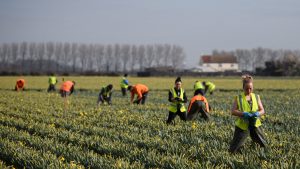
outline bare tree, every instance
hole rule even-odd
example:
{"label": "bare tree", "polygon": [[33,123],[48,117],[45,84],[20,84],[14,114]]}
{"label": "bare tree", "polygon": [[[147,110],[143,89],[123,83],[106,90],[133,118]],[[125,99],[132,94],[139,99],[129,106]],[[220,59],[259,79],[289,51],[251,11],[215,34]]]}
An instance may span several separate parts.
{"label": "bare tree", "polygon": [[146,64],[147,67],[151,67],[155,57],[154,53],[154,49],[153,45],[147,45],[146,48],[146,56],[145,60]]}
{"label": "bare tree", "polygon": [[138,50],[136,45],[133,45],[131,48],[131,71],[134,71],[135,67],[136,64],[138,59],[137,50]]}
{"label": "bare tree", "polygon": [[86,54],[87,56],[87,46],[84,44],[80,44],[79,47],[79,58],[81,62],[81,72],[83,73],[85,69],[87,61]]}
{"label": "bare tree", "polygon": [[44,72],[43,71],[43,67],[45,52],[45,44],[43,43],[39,43],[38,46],[37,54],[38,58],[38,68],[40,73]]}
{"label": "bare tree", "polygon": [[76,68],[76,66],[78,54],[78,47],[77,43],[72,43],[71,50],[72,63],[72,67],[73,73],[77,70],[75,70]]}
{"label": "bare tree", "polygon": [[138,49],[138,58],[139,56],[138,61],[140,62],[138,62],[140,67],[140,71],[142,71],[144,69],[145,57],[145,46],[144,45],[140,45]]}
{"label": "bare tree", "polygon": [[55,46],[55,55],[56,67],[56,71],[57,73],[60,72],[60,64],[61,58],[63,54],[62,55],[63,51],[63,44],[61,43],[56,43]]}
{"label": "bare tree", "polygon": [[63,46],[63,53],[62,58],[64,70],[62,71],[67,72],[68,65],[71,51],[71,47],[70,43],[66,42],[65,42]]}
{"label": "bare tree", "polygon": [[1,55],[1,64],[0,64],[3,72],[4,71],[5,71],[7,67],[8,57],[9,45],[6,43],[5,43],[0,46],[2,46]]}
{"label": "bare tree", "polygon": [[119,44],[115,44],[114,47],[114,61],[113,59],[114,63],[114,71],[119,71],[120,63],[120,57],[121,53],[120,46]]}
{"label": "bare tree", "polygon": [[110,67],[113,63],[112,54],[113,56],[113,51],[112,44],[111,46],[110,44],[106,46],[106,51],[105,58],[106,64],[105,62],[106,72],[108,72],[112,69]]}
{"label": "bare tree", "polygon": [[163,60],[164,62],[164,66],[167,66],[171,64],[169,64],[170,62],[170,57],[171,45],[167,44],[165,44],[164,47],[164,56]]}
{"label": "bare tree", "polygon": [[95,58],[96,56],[97,70],[99,72],[101,72],[103,64],[104,57],[105,51],[104,52],[105,48],[104,45],[100,44],[96,46],[96,52],[95,56],[96,54]]}
{"label": "bare tree", "polygon": [[176,69],[177,69],[183,66],[184,61],[185,57],[184,51],[182,47],[174,45],[173,46],[171,52],[172,59],[171,57],[172,66]]}
{"label": "bare tree", "polygon": [[158,68],[159,67],[163,57],[163,53],[164,49],[163,45],[158,44],[156,45],[155,46],[155,53],[157,54],[153,55],[156,57],[154,58],[155,64]]}
{"label": "bare tree", "polygon": [[47,63],[48,61],[47,66],[47,71],[50,71],[51,73],[51,68],[52,70],[51,65],[52,59],[54,52],[54,43],[52,42],[47,42],[46,45],[46,49]]}
{"label": "bare tree", "polygon": [[25,41],[21,43],[20,48],[20,50],[21,60],[22,58],[21,63],[21,73],[23,73],[24,65],[25,58],[27,53],[27,45],[28,47],[27,41],[26,43]]}
{"label": "bare tree", "polygon": [[123,72],[126,72],[127,70],[127,65],[129,61],[130,55],[130,45],[126,44],[124,45],[122,45],[121,48],[121,56],[123,63]]}
{"label": "bare tree", "polygon": [[87,56],[86,54],[87,58],[87,68],[89,71],[93,71],[94,70],[93,68],[95,60],[95,46],[92,44],[90,44],[87,48]]}
{"label": "bare tree", "polygon": [[[12,43],[11,46],[11,64],[14,65],[15,65],[18,57],[18,54],[19,52],[18,53],[19,47],[20,46],[16,43]],[[14,66],[13,66],[11,71],[15,71],[13,69],[16,67]]]}
{"label": "bare tree", "polygon": [[36,43],[30,43],[29,48],[29,58],[30,62],[29,67],[29,71],[32,72],[35,70],[33,66],[34,61],[35,63],[36,53]]}

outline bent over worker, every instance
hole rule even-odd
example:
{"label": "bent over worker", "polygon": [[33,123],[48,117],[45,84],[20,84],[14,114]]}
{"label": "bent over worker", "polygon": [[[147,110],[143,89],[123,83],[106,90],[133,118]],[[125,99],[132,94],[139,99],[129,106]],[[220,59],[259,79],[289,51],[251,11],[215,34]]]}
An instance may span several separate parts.
{"label": "bent over worker", "polygon": [[197,114],[201,114],[201,117],[205,119],[207,122],[209,119],[209,105],[207,99],[199,93],[200,94],[195,95],[191,100],[188,107],[187,120],[192,120],[194,119],[199,115]]}
{"label": "bent over worker", "polygon": [[236,126],[233,138],[230,145],[229,152],[233,153],[237,152],[244,143],[250,131],[251,139],[262,147],[266,147],[267,143],[265,139],[265,136],[262,130],[261,126],[262,124],[259,117],[265,114],[264,108],[260,99],[259,95],[253,93],[253,80],[252,76],[248,75],[242,76],[243,82],[243,92],[234,98],[234,102],[232,108],[232,115],[236,116],[238,117],[235,123]]}
{"label": "bent over worker", "polygon": [[99,94],[98,99],[98,106],[100,103],[100,101],[103,105],[105,102],[108,103],[109,105],[113,104],[111,102],[112,93],[113,85],[111,84],[107,85],[106,87],[102,87],[102,88]]}
{"label": "bent over worker", "polygon": [[204,93],[204,87],[202,83],[202,82],[197,80],[194,85],[194,96],[199,95],[197,94],[201,94],[203,97]]}
{"label": "bent over worker", "polygon": [[[169,90],[169,102],[171,102],[169,108],[169,115],[167,120],[166,123],[169,124],[174,120],[177,115],[181,118],[180,119],[185,121],[186,119],[186,110],[185,103],[187,103],[187,98],[184,89],[181,87],[182,83],[181,79],[182,78],[178,77],[177,78],[175,81],[175,86]],[[174,122],[173,124],[175,124]]]}
{"label": "bent over worker", "polygon": [[[147,86],[143,84],[137,84],[133,86],[128,86],[128,90],[131,92],[131,96],[130,103],[141,104],[139,103],[144,104],[145,104],[145,103],[149,90]],[[135,101],[134,99],[134,96],[136,93],[137,97]]]}
{"label": "bent over worker", "polygon": [[20,90],[24,91],[25,89],[25,80],[23,79],[19,79],[16,81],[15,90],[15,91],[19,91]]}
{"label": "bent over worker", "polygon": [[71,95],[74,91],[75,81],[65,81],[61,86],[60,91],[61,97],[67,98],[66,97]]}
{"label": "bent over worker", "polygon": [[203,95],[204,97],[207,92],[211,93],[209,94],[212,95],[214,91],[216,86],[214,86],[216,85],[211,82],[207,81],[203,81],[202,83],[205,89],[204,90],[204,91]]}

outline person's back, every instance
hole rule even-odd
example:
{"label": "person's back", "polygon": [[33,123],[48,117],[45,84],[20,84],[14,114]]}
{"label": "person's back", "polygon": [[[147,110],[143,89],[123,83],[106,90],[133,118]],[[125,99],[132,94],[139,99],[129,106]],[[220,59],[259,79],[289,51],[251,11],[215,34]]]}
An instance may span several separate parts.
{"label": "person's back", "polygon": [[62,85],[60,89],[67,92],[70,92],[73,85],[73,82],[71,81],[65,81]]}
{"label": "person's back", "polygon": [[25,80],[23,79],[18,79],[16,82],[15,90],[17,91],[22,90],[24,90],[25,84]]}

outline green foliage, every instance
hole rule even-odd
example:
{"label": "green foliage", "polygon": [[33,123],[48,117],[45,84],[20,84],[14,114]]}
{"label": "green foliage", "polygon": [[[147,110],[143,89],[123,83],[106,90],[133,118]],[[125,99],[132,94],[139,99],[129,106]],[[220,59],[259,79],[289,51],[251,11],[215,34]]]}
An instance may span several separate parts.
{"label": "green foliage", "polygon": [[[151,86],[148,100],[144,106],[134,105],[129,105],[129,97],[122,97],[117,86],[113,94],[113,106],[104,105],[96,106],[98,91],[92,85],[84,90],[78,91],[69,98],[69,104],[65,106],[63,100],[58,94],[35,90],[20,92],[5,90],[0,90],[0,168],[44,168],[300,168],[300,163],[298,156],[300,147],[299,126],[299,103],[300,93],[298,89],[293,89],[292,85],[287,84],[289,89],[284,89],[264,87],[264,84],[272,83],[275,79],[261,80],[260,89],[256,93],[260,95],[267,114],[263,124],[263,128],[267,136],[269,147],[264,149],[252,143],[249,137],[240,153],[232,155],[227,152],[233,134],[235,117],[229,115],[233,98],[240,90],[238,81],[233,79],[216,79],[217,82],[229,83],[235,81],[236,85],[217,85],[221,90],[215,92],[213,96],[206,97],[213,108],[211,115],[211,121],[206,122],[202,119],[190,122],[182,122],[178,117],[175,119],[176,125],[167,126],[165,122],[168,112],[167,89],[174,84],[174,79],[166,78],[164,82],[171,81],[158,86],[159,82],[147,79],[139,79],[135,78],[130,81],[140,81]],[[192,97],[192,92],[188,86],[192,86],[193,78],[186,79],[182,78],[187,89],[187,96]],[[43,88],[44,83],[37,83],[36,89]],[[118,84],[117,80],[109,79]],[[291,80],[298,84],[298,80]]]}

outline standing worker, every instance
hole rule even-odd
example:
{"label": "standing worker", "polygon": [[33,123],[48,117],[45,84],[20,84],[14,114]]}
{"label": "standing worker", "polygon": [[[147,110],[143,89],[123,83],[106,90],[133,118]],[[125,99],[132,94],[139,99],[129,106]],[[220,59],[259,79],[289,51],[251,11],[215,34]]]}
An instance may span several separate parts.
{"label": "standing worker", "polygon": [[202,83],[202,82],[197,80],[194,85],[194,96],[199,95],[197,94],[201,94],[203,97],[204,93],[204,87]]}
{"label": "standing worker", "polygon": [[48,90],[48,92],[55,91],[56,91],[55,86],[57,83],[58,82],[56,76],[55,78],[54,74],[50,74],[52,75],[50,76],[48,81],[49,85],[47,92]]}
{"label": "standing worker", "polygon": [[[175,87],[170,89],[169,92],[169,99],[168,99],[171,103],[169,107],[169,115],[167,120],[166,123],[169,124],[174,120],[177,115],[181,118],[180,119],[185,121],[186,119],[186,110],[185,103],[187,103],[187,98],[185,93],[182,87],[181,88],[182,82],[180,77],[176,77],[178,78],[175,81]],[[173,124],[175,124],[174,122]]]}
{"label": "standing worker", "polygon": [[199,93],[200,94],[195,95],[191,100],[188,107],[187,120],[192,120],[196,118],[199,113],[200,113],[203,118],[207,121],[209,120],[209,114],[208,114],[210,110],[208,102],[206,98]]}
{"label": "standing worker", "polygon": [[248,75],[242,75],[243,88],[243,92],[234,98],[234,102],[232,108],[232,115],[237,116],[238,118],[235,123],[236,126],[232,142],[231,142],[229,150],[232,154],[233,153],[237,152],[244,143],[250,131],[251,139],[258,144],[263,147],[267,145],[264,134],[260,126],[262,125],[261,121],[260,121],[259,117],[265,114],[264,108],[260,99],[259,95],[253,94],[253,80],[252,76]]}
{"label": "standing worker", "polygon": [[[132,103],[139,104],[145,104],[145,103],[149,90],[147,86],[142,84],[137,84],[133,86],[128,86],[128,89],[131,93],[131,97],[130,101],[132,105]],[[134,100],[134,96],[136,93],[137,97],[135,101],[132,100]]]}
{"label": "standing worker", "polygon": [[103,105],[106,101],[109,105],[113,104],[111,102],[112,93],[113,85],[111,84],[107,85],[106,87],[102,87],[102,88],[99,94],[98,99],[98,106],[100,103],[100,101]]}
{"label": "standing worker", "polygon": [[120,83],[121,91],[123,96],[126,96],[128,94],[126,93],[129,83],[129,82],[127,78],[127,74],[124,74],[124,75]]}
{"label": "standing worker", "polygon": [[24,91],[25,89],[25,80],[23,79],[19,79],[16,81],[15,90],[15,91],[19,91],[20,90]]}
{"label": "standing worker", "polygon": [[214,91],[216,86],[214,86],[216,85],[211,82],[207,81],[203,81],[202,83],[205,89],[205,90],[203,95],[204,97],[207,92],[207,90],[210,94],[211,96],[213,94],[213,90]]}

